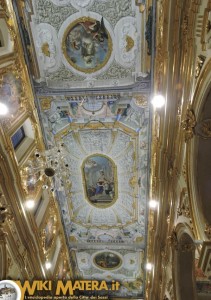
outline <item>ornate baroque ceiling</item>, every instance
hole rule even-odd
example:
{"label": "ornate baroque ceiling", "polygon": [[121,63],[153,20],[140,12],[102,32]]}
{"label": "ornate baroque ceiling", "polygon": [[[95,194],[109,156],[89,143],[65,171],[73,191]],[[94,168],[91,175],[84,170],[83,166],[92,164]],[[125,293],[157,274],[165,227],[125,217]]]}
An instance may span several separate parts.
{"label": "ornate baroque ceiling", "polygon": [[148,193],[150,122],[149,102],[150,86],[149,47],[145,39],[146,24],[149,13],[148,6],[141,14],[142,1],[114,0],[27,0],[17,4],[18,15],[26,56],[32,79],[46,146],[49,149],[56,146],[62,148],[67,166],[67,171],[63,179],[63,188],[56,191],[71,261],[76,276],[92,279],[120,280],[122,284],[118,296],[143,296],[145,276],[144,266],[146,257],[147,234],[147,203]]}
{"label": "ornate baroque ceiling", "polygon": [[[146,66],[144,55],[145,41],[143,37],[144,33],[142,24],[145,22],[145,15],[139,12],[139,6],[133,1],[124,0],[120,1],[114,1],[110,0],[102,1],[77,1],[73,0],[65,1],[56,1],[46,0],[30,1],[26,1],[24,10],[28,18],[28,24],[21,23],[25,33],[25,40],[27,40],[26,30],[31,33],[33,41],[33,47],[36,53],[36,58],[31,57],[31,61],[37,61],[36,72],[37,82],[45,82],[47,86],[55,89],[113,86],[120,86],[134,83],[140,72],[143,73]],[[28,38],[28,48],[32,46]]]}

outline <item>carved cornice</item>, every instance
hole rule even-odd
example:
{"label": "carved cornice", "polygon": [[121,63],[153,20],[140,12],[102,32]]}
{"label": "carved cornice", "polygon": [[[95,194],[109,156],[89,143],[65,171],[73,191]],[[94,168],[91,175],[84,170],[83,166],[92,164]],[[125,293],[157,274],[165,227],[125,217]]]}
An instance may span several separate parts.
{"label": "carved cornice", "polygon": [[[18,164],[15,156],[15,152],[10,139],[13,134],[23,123],[28,117],[31,121],[35,136],[35,141],[26,153],[25,159],[37,146],[40,150],[44,148],[41,131],[36,110],[30,81],[28,75],[15,16],[12,5],[9,1],[0,0],[0,5],[2,5],[4,17],[8,27],[12,40],[13,40],[16,53],[4,57],[5,67],[0,68],[0,85],[4,84],[3,80],[5,75],[13,75],[15,80],[19,80],[20,87],[19,102],[17,113],[7,118],[1,118],[0,135],[0,183],[1,195],[4,194],[4,199],[1,198],[0,211],[0,240],[6,243],[11,252],[11,256],[17,266],[20,273],[11,275],[26,279],[41,278],[44,276],[42,266],[45,262],[43,254],[39,248],[39,239],[38,235],[39,231],[32,212],[26,210],[25,205],[27,198],[22,185],[20,173],[20,163]],[[60,221],[59,223],[59,213],[57,213],[57,232],[63,229]],[[61,236],[61,242],[64,246],[65,250],[67,251],[64,234]],[[8,255],[8,266],[10,259]],[[51,249],[54,251],[55,247]]]}

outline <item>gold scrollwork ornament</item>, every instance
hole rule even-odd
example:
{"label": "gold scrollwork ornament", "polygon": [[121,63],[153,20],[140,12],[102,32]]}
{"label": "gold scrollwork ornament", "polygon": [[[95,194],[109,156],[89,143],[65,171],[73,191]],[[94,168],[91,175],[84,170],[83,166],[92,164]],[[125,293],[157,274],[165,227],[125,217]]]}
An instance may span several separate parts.
{"label": "gold scrollwork ornament", "polygon": [[199,76],[204,63],[206,59],[206,57],[202,55],[199,55],[197,58],[195,73],[195,78],[197,79]]}
{"label": "gold scrollwork ornament", "polygon": [[173,249],[178,250],[178,243],[177,234],[175,230],[172,230],[172,232],[170,236],[168,238],[170,244],[172,248],[175,248]]}
{"label": "gold scrollwork ornament", "polygon": [[188,142],[194,135],[194,129],[196,125],[196,119],[194,111],[192,109],[188,108],[186,114],[186,118],[181,124],[182,128],[185,132],[185,142]]}

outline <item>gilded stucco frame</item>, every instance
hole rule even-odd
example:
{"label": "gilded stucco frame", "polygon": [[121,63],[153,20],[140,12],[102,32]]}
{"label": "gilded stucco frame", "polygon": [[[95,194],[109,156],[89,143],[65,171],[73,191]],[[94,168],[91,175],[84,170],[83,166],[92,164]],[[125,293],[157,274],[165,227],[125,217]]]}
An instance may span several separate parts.
{"label": "gilded stucco frame", "polygon": [[[106,270],[108,271],[112,271],[118,269],[123,266],[123,260],[120,256],[120,255],[111,251],[101,251],[103,252],[99,252],[94,255],[92,260],[94,265],[98,268],[105,271]],[[116,267],[110,268],[102,267],[96,263],[95,259],[96,257],[97,256],[101,254],[105,253],[107,252],[115,255],[119,258],[120,262]]]}
{"label": "gilded stucco frame", "polygon": [[[117,201],[118,197],[118,186],[117,171],[117,167],[115,163],[111,158],[106,155],[101,154],[97,153],[95,153],[86,157],[83,162],[81,166],[82,180],[82,182],[84,190],[85,198],[87,202],[91,205],[96,208],[104,209],[110,207]],[[89,158],[95,157],[96,156],[100,156],[105,158],[109,160],[112,164],[114,175],[114,188],[115,194],[114,198],[110,203],[106,205],[106,204],[101,207],[100,205],[98,208],[98,204],[94,204],[89,200],[86,189],[86,181],[84,173],[84,169],[85,163]]]}
{"label": "gilded stucco frame", "polygon": [[64,55],[64,56],[70,65],[76,70],[86,74],[94,73],[99,70],[103,68],[107,63],[109,60],[110,59],[113,48],[112,44],[112,40],[108,30],[106,29],[107,30],[108,38],[108,51],[103,63],[99,64],[97,67],[93,68],[85,69],[77,66],[77,64],[73,63],[67,54],[66,47],[66,40],[68,33],[69,35],[70,30],[74,28],[80,22],[90,21],[92,22],[96,20],[94,18],[86,17],[81,17],[72,22],[66,29],[63,36],[62,41],[62,51]]}

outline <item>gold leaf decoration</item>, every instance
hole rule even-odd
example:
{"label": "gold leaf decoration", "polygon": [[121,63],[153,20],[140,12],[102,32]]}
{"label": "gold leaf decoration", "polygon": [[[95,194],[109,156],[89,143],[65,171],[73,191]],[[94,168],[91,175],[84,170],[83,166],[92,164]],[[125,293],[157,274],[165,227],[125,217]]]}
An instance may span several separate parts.
{"label": "gold leaf decoration", "polygon": [[42,52],[45,56],[50,57],[50,54],[49,45],[47,42],[43,44],[41,48]]}
{"label": "gold leaf decoration", "polygon": [[52,98],[50,97],[45,97],[47,98],[43,98],[40,100],[41,108],[44,112],[44,110],[49,110],[51,108],[51,104]]}
{"label": "gold leaf decoration", "polygon": [[129,181],[130,186],[133,188],[137,185],[137,180],[135,176],[133,176]]}
{"label": "gold leaf decoration", "polygon": [[185,142],[188,142],[194,135],[194,129],[196,125],[196,118],[193,110],[189,108],[188,107],[186,114],[186,118],[181,124],[182,127],[185,132]]}
{"label": "gold leaf decoration", "polygon": [[136,94],[138,95],[134,95],[135,100],[135,104],[139,107],[143,107],[147,106],[148,102],[148,98],[147,95],[143,95],[139,94],[140,95]]}
{"label": "gold leaf decoration", "polygon": [[134,42],[133,38],[127,35],[126,36],[126,44],[127,42],[126,47],[126,52],[129,52],[134,46]]}

